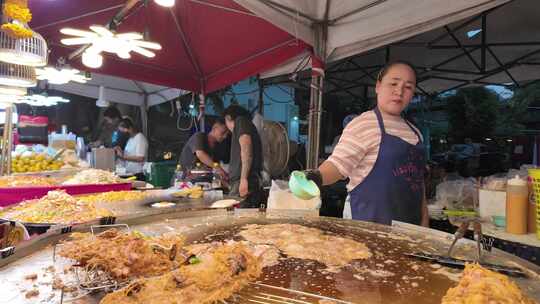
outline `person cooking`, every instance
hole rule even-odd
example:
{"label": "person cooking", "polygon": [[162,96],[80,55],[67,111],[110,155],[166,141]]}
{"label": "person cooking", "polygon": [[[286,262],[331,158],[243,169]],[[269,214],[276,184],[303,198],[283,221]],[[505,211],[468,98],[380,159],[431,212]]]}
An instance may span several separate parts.
{"label": "person cooking", "polygon": [[390,225],[392,220],[396,220],[424,226],[428,226],[428,214],[424,191],[425,151],[421,134],[413,125],[402,117],[401,113],[409,104],[415,92],[416,76],[414,68],[406,62],[398,61],[387,64],[380,72],[376,81],[377,105],[373,110],[363,113],[348,124],[332,154],[318,169],[306,171],[306,178],[314,181],[319,187],[332,184],[347,177],[350,179],[347,189],[350,197],[350,206],[353,219],[375,222]]}
{"label": "person cooking", "polygon": [[146,160],[148,149],[148,142],[144,135],[136,129],[132,120],[128,118],[124,118],[119,122],[118,130],[122,133],[129,136],[129,138],[123,151],[119,146],[115,147],[115,151],[118,158],[124,161],[126,170],[126,173],[136,176],[138,180],[144,181],[143,169],[143,165]]}
{"label": "person cooking", "polygon": [[225,109],[223,114],[227,128],[232,132],[231,143],[231,157],[229,167],[231,191],[231,195],[238,195],[245,198],[240,207],[256,208],[261,202],[261,180],[260,173],[263,168],[263,159],[261,139],[255,126],[250,119],[250,113],[239,105],[232,105]]}
{"label": "person cooking", "polygon": [[[229,133],[227,128],[223,119],[218,119],[212,126],[211,131],[207,134],[203,132],[198,132],[192,135],[184,146],[180,158],[180,164],[184,171],[189,171],[194,167],[196,162],[200,162],[213,169],[214,159],[213,151],[215,147],[226,139]],[[227,180],[228,178],[227,173],[219,166],[216,170],[222,179]]]}
{"label": "person cooking", "polygon": [[90,145],[92,147],[99,147],[103,145],[108,148],[114,148],[118,145],[123,150],[128,140],[129,139],[127,135],[121,134],[118,130],[118,126],[122,118],[120,111],[114,106],[110,106],[103,112],[103,124],[101,128],[99,137],[95,142],[91,142]]}

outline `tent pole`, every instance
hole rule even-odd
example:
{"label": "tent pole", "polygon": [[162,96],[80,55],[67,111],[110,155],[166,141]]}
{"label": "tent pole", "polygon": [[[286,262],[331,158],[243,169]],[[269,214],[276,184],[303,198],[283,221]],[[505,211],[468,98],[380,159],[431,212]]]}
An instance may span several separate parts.
{"label": "tent pole", "polygon": [[13,129],[12,121],[13,119],[13,110],[14,106],[10,104],[5,107],[5,118],[3,134],[2,142],[1,157],[0,176],[11,175],[11,154],[13,142],[12,143],[13,135],[12,133]]}
{"label": "tent pole", "polygon": [[[318,167],[321,120],[322,106],[323,88],[323,78],[320,74],[312,72],[312,77],[310,93],[310,100],[308,122],[308,137],[307,150],[306,165],[307,169],[314,169]],[[323,60],[326,60],[326,50],[327,28],[326,24],[320,23],[314,25],[315,42],[314,49],[314,55],[317,56]]]}
{"label": "tent pole", "polygon": [[148,138],[148,101],[149,97],[148,94],[144,94],[143,104],[140,107],[141,113],[141,117],[142,131],[145,137]]}
{"label": "tent pole", "polygon": [[200,95],[199,93],[199,120],[200,130],[201,132],[205,132],[205,98],[206,98],[205,94],[201,93]]}

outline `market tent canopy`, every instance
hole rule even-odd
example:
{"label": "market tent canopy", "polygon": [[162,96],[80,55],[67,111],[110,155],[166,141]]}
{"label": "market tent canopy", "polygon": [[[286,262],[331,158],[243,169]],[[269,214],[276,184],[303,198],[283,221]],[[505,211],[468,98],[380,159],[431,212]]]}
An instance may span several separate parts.
{"label": "market tent canopy", "polygon": [[138,81],[95,73],[93,73],[91,80],[84,84],[72,82],[62,85],[50,85],[49,87],[52,89],[82,96],[98,99],[99,95],[99,86],[105,86],[105,99],[106,101],[137,106],[143,106],[150,107],[176,98],[189,92],[188,91],[160,86]]}
{"label": "market tent canopy", "polygon": [[[61,45],[60,40],[66,37],[58,31],[66,27],[87,30],[92,24],[107,25],[118,12],[127,4],[134,4],[117,29],[118,32],[143,32],[148,29],[150,40],[161,44],[164,48],[156,53],[156,58],[148,58],[135,54],[128,60],[119,59],[115,54],[105,54],[105,62],[101,68],[91,71],[133,80],[197,92],[207,93],[268,69],[304,51],[306,44],[230,0],[177,0],[175,7],[169,9],[160,6],[151,1],[102,0],[98,1],[78,0],[58,0],[54,1],[30,1],[30,7],[34,16],[30,26],[45,37],[51,50],[50,64],[54,64],[58,57],[67,57],[79,48]],[[79,56],[67,63],[82,70],[90,70],[82,65]],[[148,2],[148,7],[144,6],[143,2]]]}
{"label": "market tent canopy", "polygon": [[[308,125],[307,168],[314,168],[318,167],[318,160],[323,92],[324,88],[325,64],[333,62],[424,33],[504,4],[510,0],[433,0],[429,1],[421,0],[299,0],[234,0],[239,4],[313,46],[311,58],[312,76]],[[307,64],[302,64],[306,56],[299,55],[298,57],[265,74],[266,77],[281,75],[297,71]]]}
{"label": "market tent canopy", "polygon": [[[510,0],[432,0],[428,1],[422,0],[304,0],[234,0],[239,4],[318,49],[319,44],[321,50],[318,55],[326,62],[332,62],[390,44],[471,16],[505,3]],[[266,76],[274,76],[291,72],[301,59],[297,59],[266,74]]]}
{"label": "market tent canopy", "polygon": [[[433,95],[462,87],[492,85],[513,86],[523,86],[540,79],[540,32],[539,4],[537,0],[521,0],[509,2],[481,13],[412,37],[383,46],[360,54],[331,63],[327,66],[325,78],[325,93],[337,95],[359,101],[358,106],[375,96],[374,87],[377,73],[388,60],[406,60],[416,67],[418,75],[417,93],[423,95]],[[306,72],[298,78],[297,86],[308,87],[311,77]],[[272,79],[273,82],[291,82],[285,77]],[[520,16],[515,18],[507,16]]]}

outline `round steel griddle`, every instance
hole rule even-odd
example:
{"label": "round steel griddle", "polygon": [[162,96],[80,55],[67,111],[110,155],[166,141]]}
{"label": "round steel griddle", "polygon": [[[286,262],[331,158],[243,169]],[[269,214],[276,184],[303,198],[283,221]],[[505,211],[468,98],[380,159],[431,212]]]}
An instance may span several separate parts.
{"label": "round steel griddle", "polygon": [[[247,224],[294,223],[316,228],[365,243],[374,255],[370,259],[354,261],[337,273],[325,270],[325,266],[313,261],[283,257],[278,265],[265,268],[259,280],[225,302],[234,303],[288,303],[439,303],[449,287],[456,285],[460,270],[440,267],[404,256],[405,253],[421,251],[436,254],[445,254],[452,236],[442,232],[411,225],[399,223],[391,227],[369,223],[331,218],[308,216],[300,212],[280,211],[237,210],[233,212],[222,210],[188,211],[126,219],[119,218],[117,222],[126,222],[131,228],[150,235],[157,235],[173,231],[183,233],[189,242],[203,243],[226,240],[243,240],[236,234]],[[64,265],[70,265],[69,261],[59,258],[54,263],[52,245],[68,235],[49,233],[21,249],[13,256],[0,262],[0,283],[3,290],[0,294],[0,303],[59,303],[60,293],[52,290],[47,283],[53,276],[44,269],[53,264],[58,272],[62,272]],[[526,294],[538,301],[540,297],[540,268],[516,257],[494,249],[491,253],[484,252],[485,261],[510,266],[519,266],[529,274],[528,278],[512,278]],[[453,256],[474,259],[475,244],[470,240],[460,240]],[[83,296],[76,303],[98,303],[104,293]],[[27,301],[22,290],[31,290],[34,285],[40,290],[39,296]],[[38,281],[24,280],[24,275],[38,273]],[[87,230],[89,227],[80,227],[73,230]],[[324,302],[332,298],[335,302]]]}

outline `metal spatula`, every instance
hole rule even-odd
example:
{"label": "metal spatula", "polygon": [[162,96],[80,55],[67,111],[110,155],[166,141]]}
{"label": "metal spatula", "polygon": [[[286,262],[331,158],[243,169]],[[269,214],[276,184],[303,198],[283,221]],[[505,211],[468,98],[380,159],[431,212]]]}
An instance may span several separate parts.
{"label": "metal spatula", "polygon": [[[475,261],[469,260],[458,259],[446,256],[429,254],[427,253],[417,252],[415,253],[404,254],[407,256],[426,261],[433,263],[437,263],[446,266],[456,268],[464,268],[466,263],[475,263]],[[498,272],[511,276],[520,277],[526,277],[526,273],[519,268],[500,265],[488,263],[480,262],[479,264],[485,268]]]}

